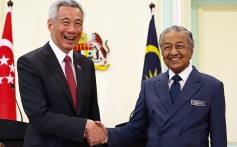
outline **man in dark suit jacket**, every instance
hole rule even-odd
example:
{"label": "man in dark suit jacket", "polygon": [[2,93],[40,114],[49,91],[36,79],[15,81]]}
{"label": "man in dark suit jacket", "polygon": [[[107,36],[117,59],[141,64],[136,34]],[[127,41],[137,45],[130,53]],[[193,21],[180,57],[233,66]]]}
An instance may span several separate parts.
{"label": "man in dark suit jacket", "polygon": [[[103,133],[101,128],[97,126],[94,120],[100,121],[100,116],[97,98],[97,92],[94,66],[93,62],[84,56],[78,53],[73,51],[74,46],[78,43],[83,29],[83,19],[84,13],[80,4],[75,1],[61,0],[55,2],[51,7],[49,13],[48,28],[51,34],[51,39],[43,46],[20,57],[17,63],[19,79],[19,87],[24,110],[29,120],[29,124],[27,128],[24,140],[24,147],[36,146],[53,147],[85,147],[89,146],[85,138],[89,133],[92,137],[94,134],[103,137]],[[73,93],[70,89],[66,76],[65,65],[64,59],[67,55],[71,58],[71,66],[73,78],[75,85],[75,105],[72,97]]]}
{"label": "man in dark suit jacket", "polygon": [[[123,127],[104,129],[104,133],[108,133],[108,147],[126,147],[131,143],[146,138],[147,140],[146,147],[209,147],[209,136],[211,147],[227,147],[227,142],[225,112],[224,86],[222,82],[209,75],[198,72],[196,68],[190,65],[190,60],[193,53],[194,43],[191,32],[180,26],[173,26],[163,31],[163,32],[160,36],[160,45],[164,62],[168,66],[168,71],[157,76],[146,80],[142,84],[141,91],[133,115],[126,126]],[[180,85],[179,90],[181,90],[176,99],[172,99],[170,91],[174,81],[172,77],[177,74],[181,78],[178,85]]]}

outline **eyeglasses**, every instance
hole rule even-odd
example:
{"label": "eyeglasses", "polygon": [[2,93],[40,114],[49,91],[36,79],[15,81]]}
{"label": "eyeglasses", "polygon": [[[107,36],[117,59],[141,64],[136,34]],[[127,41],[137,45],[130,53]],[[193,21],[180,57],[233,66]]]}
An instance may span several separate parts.
{"label": "eyeglasses", "polygon": [[174,46],[170,44],[166,44],[162,46],[162,49],[167,51],[171,51],[174,47],[176,50],[181,50],[186,48],[189,46],[185,44],[177,44],[173,47]]}

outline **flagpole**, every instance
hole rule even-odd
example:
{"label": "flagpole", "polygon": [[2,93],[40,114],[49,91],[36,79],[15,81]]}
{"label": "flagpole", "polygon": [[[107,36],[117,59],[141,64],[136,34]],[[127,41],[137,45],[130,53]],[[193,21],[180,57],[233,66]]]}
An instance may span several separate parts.
{"label": "flagpole", "polygon": [[1,73],[0,80],[0,119],[15,120],[13,121],[17,120],[16,109],[15,89],[14,92],[11,87],[11,84],[15,84],[15,67],[14,62],[13,47],[12,28],[11,13],[11,9],[14,3],[10,0],[7,2],[8,8],[8,12],[7,10],[6,16],[2,37],[0,40],[0,56],[1,60],[0,73]]}
{"label": "flagpole", "polygon": [[7,2],[8,7],[12,7],[13,6],[13,2],[10,0]]}
{"label": "flagpole", "polygon": [[149,5],[152,15],[154,11],[153,12],[154,9],[152,8],[155,8],[155,4],[153,3],[152,3]]}
{"label": "flagpole", "polygon": [[7,7],[12,7],[13,6],[13,2],[10,0],[9,0],[7,4],[9,6]]}
{"label": "flagpole", "polygon": [[[19,106],[18,102],[16,98],[15,91],[15,85],[13,84],[12,83],[11,88],[12,90],[14,95],[14,99],[15,101],[20,114],[21,120],[22,123],[23,121],[23,117]],[[11,11],[13,4],[14,3],[10,0],[9,0],[7,4],[8,5],[8,9],[9,7]]]}

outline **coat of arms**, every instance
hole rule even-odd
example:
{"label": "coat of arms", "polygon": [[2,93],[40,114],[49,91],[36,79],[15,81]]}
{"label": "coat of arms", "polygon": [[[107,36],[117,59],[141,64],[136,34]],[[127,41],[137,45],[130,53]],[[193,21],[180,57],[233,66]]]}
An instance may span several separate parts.
{"label": "coat of arms", "polygon": [[75,47],[74,50],[78,51],[79,52],[89,58],[93,61],[95,65],[95,69],[98,70],[107,70],[109,67],[111,65],[107,63],[107,52],[108,54],[110,50],[107,44],[107,39],[104,44],[99,34],[95,33],[92,33],[91,37],[92,39],[88,41],[87,36],[87,34],[83,32],[81,38],[78,43]]}

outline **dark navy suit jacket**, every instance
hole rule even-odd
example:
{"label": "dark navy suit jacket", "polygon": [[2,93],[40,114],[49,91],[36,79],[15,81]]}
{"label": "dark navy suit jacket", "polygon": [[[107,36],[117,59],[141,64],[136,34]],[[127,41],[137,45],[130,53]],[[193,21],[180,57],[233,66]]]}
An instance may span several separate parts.
{"label": "dark navy suit jacket", "polygon": [[76,147],[89,146],[84,137],[86,119],[100,120],[99,107],[98,109],[97,96],[96,83],[94,66],[93,62],[81,54],[74,52],[73,55],[77,82],[78,104],[77,112],[75,111],[69,87],[67,81],[60,65],[48,42],[45,45],[19,58],[17,63],[19,80],[19,87],[24,110],[29,119],[29,124],[27,128],[24,140],[24,147],[34,146],[41,147],[39,146],[48,147]]}
{"label": "dark navy suit jacket", "polygon": [[130,143],[147,137],[147,147],[209,147],[209,134],[211,147],[226,147],[227,145],[226,125],[225,116],[225,103],[223,83],[211,76],[198,72],[194,66],[193,69],[184,86],[181,92],[172,106],[172,104],[168,86],[168,72],[159,75],[144,81],[141,90],[133,115],[126,126],[124,127],[112,129],[113,128],[108,129],[108,147],[126,147]]}

